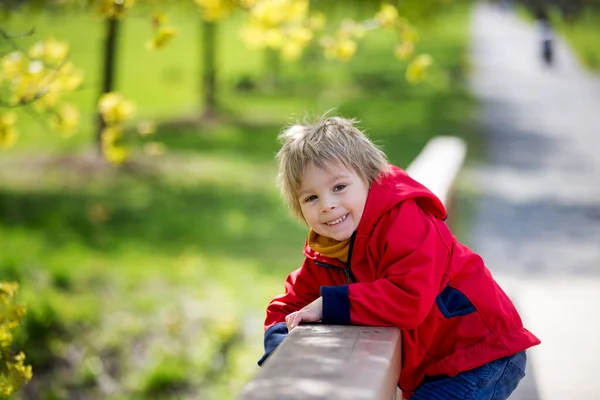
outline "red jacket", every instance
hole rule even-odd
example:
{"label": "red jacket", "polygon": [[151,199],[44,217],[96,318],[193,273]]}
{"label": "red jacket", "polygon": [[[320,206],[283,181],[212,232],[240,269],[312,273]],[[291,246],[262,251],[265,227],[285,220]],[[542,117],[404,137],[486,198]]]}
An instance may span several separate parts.
{"label": "red jacket", "polygon": [[436,196],[397,167],[392,167],[391,173],[372,184],[361,220],[352,241],[347,265],[338,260],[327,258],[306,246],[303,266],[289,275],[285,283],[286,293],[273,299],[267,309],[265,340],[266,353],[260,364],[286,335],[285,316],[300,309],[322,295],[323,299],[323,323],[398,327],[402,330],[403,360],[399,384],[406,396],[414,391],[426,376],[445,375],[451,376],[541,343],[536,337],[523,327],[520,317],[511,301],[494,280],[480,257],[455,239],[443,221],[446,216],[444,207]]}

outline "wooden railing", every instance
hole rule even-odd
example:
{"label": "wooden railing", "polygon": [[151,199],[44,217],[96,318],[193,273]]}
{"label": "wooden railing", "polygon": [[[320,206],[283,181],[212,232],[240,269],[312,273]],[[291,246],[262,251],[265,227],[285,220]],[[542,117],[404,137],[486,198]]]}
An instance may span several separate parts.
{"label": "wooden railing", "polygon": [[[401,333],[399,328],[310,324],[296,327],[262,366],[261,370],[245,387],[240,396],[239,400],[323,399],[348,400],[399,399],[401,394],[397,387],[401,362]],[[461,139],[454,137],[438,137],[429,141],[418,156],[406,170],[414,178],[426,186],[446,204],[451,196],[454,183],[461,168],[466,154],[466,145]]]}

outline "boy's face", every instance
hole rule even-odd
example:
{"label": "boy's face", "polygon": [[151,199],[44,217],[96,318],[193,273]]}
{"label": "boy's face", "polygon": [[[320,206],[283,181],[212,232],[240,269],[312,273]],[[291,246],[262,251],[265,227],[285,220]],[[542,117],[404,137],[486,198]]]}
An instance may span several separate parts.
{"label": "boy's face", "polygon": [[369,190],[368,186],[354,170],[346,168],[343,164],[327,164],[324,170],[312,164],[307,166],[302,177],[298,198],[304,218],[311,229],[320,235],[340,241],[349,239],[357,228],[361,219]]}

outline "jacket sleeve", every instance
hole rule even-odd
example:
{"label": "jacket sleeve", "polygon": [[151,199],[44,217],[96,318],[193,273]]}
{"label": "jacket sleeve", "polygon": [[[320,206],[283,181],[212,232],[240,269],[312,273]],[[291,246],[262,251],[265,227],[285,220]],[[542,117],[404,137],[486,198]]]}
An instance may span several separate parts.
{"label": "jacket sleeve", "polygon": [[285,293],[274,298],[267,307],[265,325],[265,332],[264,341],[265,353],[258,362],[260,366],[287,336],[288,332],[285,322],[285,317],[292,312],[299,310],[319,297],[319,280],[313,263],[306,259],[303,266],[289,275],[286,280],[285,285]]}
{"label": "jacket sleeve", "polygon": [[434,217],[424,213],[418,206],[413,199],[402,202],[378,223],[369,242],[378,248],[372,251],[381,255],[377,269],[378,279],[372,282],[357,283],[334,287],[320,287],[323,298],[323,323],[329,323],[386,326],[396,326],[402,329],[413,329],[422,323],[431,309],[444,281],[450,255],[450,244],[445,242],[439,231],[444,225]]}

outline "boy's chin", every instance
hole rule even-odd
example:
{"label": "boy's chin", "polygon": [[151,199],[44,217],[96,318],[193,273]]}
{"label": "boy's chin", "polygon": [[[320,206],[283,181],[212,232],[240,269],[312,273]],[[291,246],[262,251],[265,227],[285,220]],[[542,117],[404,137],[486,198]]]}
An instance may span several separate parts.
{"label": "boy's chin", "polygon": [[352,235],[352,232],[348,233],[344,232],[340,232],[332,235],[325,235],[328,236],[328,237],[337,241],[344,241],[350,239]]}

